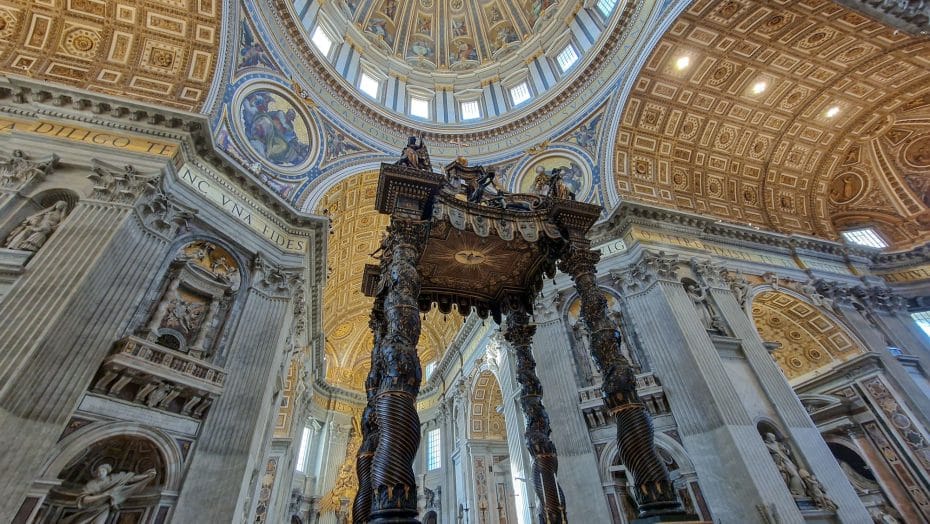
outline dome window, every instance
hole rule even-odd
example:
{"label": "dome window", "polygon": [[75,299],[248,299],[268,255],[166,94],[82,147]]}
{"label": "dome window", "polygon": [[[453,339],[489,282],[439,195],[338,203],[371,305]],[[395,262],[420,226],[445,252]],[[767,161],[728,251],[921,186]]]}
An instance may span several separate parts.
{"label": "dome window", "polygon": [[360,76],[358,87],[362,92],[371,97],[377,99],[378,97],[380,86],[380,82],[376,79],[364,72]]}
{"label": "dome window", "polygon": [[597,8],[604,17],[608,17],[612,12],[616,6],[617,0],[597,0]]}
{"label": "dome window", "polygon": [[409,106],[409,112],[411,116],[426,119],[430,119],[430,112],[429,101],[425,99],[411,96]]}
{"label": "dome window", "polygon": [[481,114],[479,104],[476,100],[462,102],[460,106],[461,110],[462,120],[473,120],[481,118]]}
{"label": "dome window", "polygon": [[564,73],[576,63],[579,57],[573,46],[569,44],[557,55],[557,62],[562,73]]}
{"label": "dome window", "polygon": [[847,242],[858,245],[868,247],[880,249],[888,247],[887,242],[871,227],[857,229],[844,231],[840,232]]}
{"label": "dome window", "polygon": [[311,40],[315,46],[323,55],[328,57],[329,53],[332,48],[333,42],[332,40],[322,27],[318,25],[315,29],[311,38]]}
{"label": "dome window", "polygon": [[517,106],[530,99],[531,97],[528,84],[525,82],[521,82],[521,83],[511,88],[510,89],[510,95],[514,106]]}

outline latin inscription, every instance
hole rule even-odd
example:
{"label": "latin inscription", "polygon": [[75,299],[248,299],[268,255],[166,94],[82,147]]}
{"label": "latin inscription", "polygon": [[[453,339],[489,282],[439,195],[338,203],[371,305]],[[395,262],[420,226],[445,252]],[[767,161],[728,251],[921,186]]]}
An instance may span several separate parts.
{"label": "latin inscription", "polygon": [[291,235],[283,231],[279,227],[268,221],[256,210],[246,203],[227,193],[215,182],[200,172],[193,169],[188,165],[184,165],[178,173],[180,180],[202,195],[208,200],[216,204],[233,217],[246,224],[266,238],[270,240],[284,250],[295,252],[305,252],[307,245],[306,238]]}

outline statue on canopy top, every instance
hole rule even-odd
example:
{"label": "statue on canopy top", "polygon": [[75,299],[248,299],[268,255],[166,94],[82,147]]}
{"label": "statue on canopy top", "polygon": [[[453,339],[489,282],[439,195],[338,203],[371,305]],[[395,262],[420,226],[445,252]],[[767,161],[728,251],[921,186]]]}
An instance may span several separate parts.
{"label": "statue on canopy top", "polygon": [[431,162],[427,148],[422,139],[414,136],[410,136],[402,152],[401,157],[396,163],[396,165],[401,165],[410,167],[416,169],[432,171]]}

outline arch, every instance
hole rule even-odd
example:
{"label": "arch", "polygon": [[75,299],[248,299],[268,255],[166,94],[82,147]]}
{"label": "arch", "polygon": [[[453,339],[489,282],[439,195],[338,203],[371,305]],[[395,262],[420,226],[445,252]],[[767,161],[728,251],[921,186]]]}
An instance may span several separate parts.
{"label": "arch", "polygon": [[773,352],[773,356],[787,378],[793,380],[821,373],[865,352],[865,346],[834,319],[819,308],[796,296],[780,291],[764,291],[753,296],[750,315],[761,338],[765,341],[777,342],[782,345]]}
{"label": "arch", "polygon": [[503,396],[496,376],[489,370],[484,370],[477,374],[473,383],[470,399],[468,426],[468,439],[506,441],[506,424],[503,414],[498,411],[498,407],[503,405]]}
{"label": "arch", "polygon": [[111,423],[94,423],[79,429],[60,441],[53,452],[50,460],[43,466],[41,477],[45,479],[56,479],[59,473],[64,470],[83,452],[97,443],[116,437],[133,437],[147,440],[155,446],[164,462],[164,479],[158,479],[163,490],[176,493],[180,490],[184,457],[177,443],[168,435],[160,430],[131,422],[113,422]]}
{"label": "arch", "polygon": [[[682,445],[672,437],[662,432],[655,432],[655,446],[666,453],[678,466],[679,473],[683,476],[694,474],[695,470],[693,463]],[[612,439],[604,448],[598,458],[598,469],[602,479],[609,479],[611,476],[610,468],[619,462],[619,453],[616,439]]]}

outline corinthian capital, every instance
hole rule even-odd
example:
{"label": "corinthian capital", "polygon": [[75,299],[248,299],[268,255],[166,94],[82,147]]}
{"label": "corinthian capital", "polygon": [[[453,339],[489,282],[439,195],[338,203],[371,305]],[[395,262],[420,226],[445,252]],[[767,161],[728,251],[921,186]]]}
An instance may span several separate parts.
{"label": "corinthian capital", "polygon": [[534,319],[538,322],[546,322],[557,318],[562,302],[562,296],[557,292],[539,297],[534,303]]}
{"label": "corinthian capital", "polygon": [[134,207],[143,225],[152,232],[168,240],[174,237],[181,228],[195,215],[196,211],[179,205],[172,200],[169,196],[156,186],[152,185],[148,187]]}
{"label": "corinthian capital", "polygon": [[58,165],[59,159],[58,155],[52,154],[47,160],[41,161],[36,161],[30,160],[24,152],[20,150],[14,150],[9,160],[0,164],[0,188],[17,190],[21,189],[34,180],[39,181],[51,172]]}
{"label": "corinthian capital", "polygon": [[720,265],[709,260],[701,260],[693,257],[690,261],[691,268],[695,275],[707,286],[725,289],[729,287],[724,268]]}
{"label": "corinthian capital", "polygon": [[574,278],[584,273],[594,271],[601,257],[601,253],[595,250],[572,247],[559,263],[559,269]]}
{"label": "corinthian capital", "polygon": [[672,281],[677,283],[678,279],[677,275],[679,263],[678,255],[669,255],[661,251],[657,253],[645,251],[639,262],[625,270],[617,271],[611,271],[611,275],[614,279],[617,288],[625,295],[634,294],[644,291],[660,280]]}
{"label": "corinthian capital", "polygon": [[94,166],[92,172],[88,177],[94,184],[90,196],[93,199],[112,203],[129,204],[133,202],[142,194],[156,189],[158,175],[148,175],[140,173],[134,166],[128,165],[118,168],[94,159]]}
{"label": "corinthian capital", "polygon": [[286,297],[291,294],[293,285],[295,280],[293,275],[285,271],[279,266],[267,260],[259,252],[256,256],[253,262],[253,268],[252,287],[270,295],[278,297]]}

